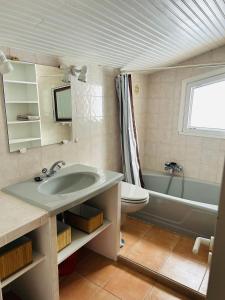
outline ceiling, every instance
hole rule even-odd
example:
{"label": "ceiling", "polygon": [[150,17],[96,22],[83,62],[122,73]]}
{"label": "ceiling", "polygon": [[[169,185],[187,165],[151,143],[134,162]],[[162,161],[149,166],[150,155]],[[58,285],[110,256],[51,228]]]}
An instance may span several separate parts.
{"label": "ceiling", "polygon": [[152,67],[170,65],[207,51],[225,44],[225,2],[221,0],[46,0],[0,0],[0,45],[15,48],[55,55],[72,57],[104,65],[121,68],[125,70],[147,70]]}

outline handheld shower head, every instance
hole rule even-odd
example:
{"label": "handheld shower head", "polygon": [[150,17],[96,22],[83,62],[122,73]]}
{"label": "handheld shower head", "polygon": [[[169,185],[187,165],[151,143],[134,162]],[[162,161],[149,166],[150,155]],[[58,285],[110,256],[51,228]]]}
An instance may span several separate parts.
{"label": "handheld shower head", "polygon": [[0,73],[3,74],[8,73],[13,70],[13,67],[11,63],[6,57],[4,53],[0,50]]}

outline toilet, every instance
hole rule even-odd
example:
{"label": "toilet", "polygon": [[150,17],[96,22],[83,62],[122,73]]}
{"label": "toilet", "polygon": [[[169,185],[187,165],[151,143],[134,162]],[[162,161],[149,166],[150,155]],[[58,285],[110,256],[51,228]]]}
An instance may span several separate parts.
{"label": "toilet", "polygon": [[127,212],[128,213],[132,213],[140,210],[144,208],[149,202],[149,191],[142,188],[142,187],[138,186],[125,182],[121,182],[121,226],[125,221]]}

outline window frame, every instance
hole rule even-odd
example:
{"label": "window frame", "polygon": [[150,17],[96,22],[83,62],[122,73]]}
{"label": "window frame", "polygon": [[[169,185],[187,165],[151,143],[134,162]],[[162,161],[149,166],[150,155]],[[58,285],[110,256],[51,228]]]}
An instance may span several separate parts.
{"label": "window frame", "polygon": [[188,126],[189,119],[191,115],[191,112],[193,100],[193,91],[195,88],[218,82],[220,82],[223,78],[225,81],[225,68],[221,68],[216,70],[215,70],[196,76],[186,79],[182,81],[181,102],[180,109],[178,126],[178,130],[179,134],[195,136],[215,138],[221,138],[225,139],[225,129],[223,130],[210,128],[206,128],[192,127]]}

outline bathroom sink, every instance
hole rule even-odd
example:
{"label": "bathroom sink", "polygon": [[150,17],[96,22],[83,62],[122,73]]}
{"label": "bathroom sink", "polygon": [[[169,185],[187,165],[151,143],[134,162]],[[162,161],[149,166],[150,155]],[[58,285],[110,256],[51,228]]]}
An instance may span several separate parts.
{"label": "bathroom sink", "polygon": [[4,188],[3,191],[24,200],[33,205],[35,205],[48,211],[50,215],[55,215],[82,203],[94,197],[108,189],[114,185],[119,183],[123,178],[123,174],[111,171],[107,171],[89,166],[79,164],[75,164],[64,167],[59,170],[51,177],[44,178],[44,180],[40,182],[35,181],[32,177],[32,179],[17,183]]}
{"label": "bathroom sink", "polygon": [[51,178],[39,186],[39,192],[45,194],[50,195],[63,194],[67,194],[76,192],[89,187],[97,182],[100,177],[99,175],[94,173],[88,172],[78,172],[76,173],[72,173],[61,176]]}

